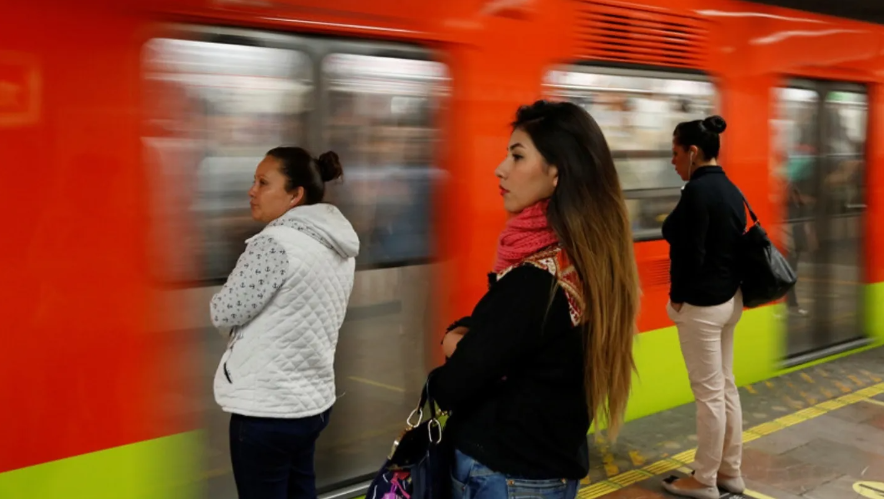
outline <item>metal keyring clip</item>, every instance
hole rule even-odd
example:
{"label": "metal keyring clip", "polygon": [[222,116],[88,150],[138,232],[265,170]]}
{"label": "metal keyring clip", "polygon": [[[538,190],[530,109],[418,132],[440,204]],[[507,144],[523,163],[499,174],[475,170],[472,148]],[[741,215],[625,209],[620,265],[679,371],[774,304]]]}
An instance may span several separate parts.
{"label": "metal keyring clip", "polygon": [[[429,438],[431,443],[435,444],[439,444],[442,440],[442,426],[440,422],[435,419],[429,420],[428,428]],[[434,440],[433,430],[434,424],[438,430],[438,438]]]}
{"label": "metal keyring clip", "polygon": [[[411,412],[406,422],[408,427],[412,429],[418,426],[422,422],[423,414],[422,407],[419,407]],[[411,423],[412,418],[416,414],[418,414],[418,419],[417,423]]]}

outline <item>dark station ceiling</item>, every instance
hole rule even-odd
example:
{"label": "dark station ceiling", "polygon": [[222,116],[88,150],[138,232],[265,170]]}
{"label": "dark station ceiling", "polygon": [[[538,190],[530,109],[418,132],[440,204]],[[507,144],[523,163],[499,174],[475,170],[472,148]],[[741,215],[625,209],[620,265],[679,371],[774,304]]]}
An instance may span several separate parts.
{"label": "dark station ceiling", "polygon": [[772,5],[836,16],[855,19],[884,25],[884,0],[761,0],[757,0],[752,3]]}

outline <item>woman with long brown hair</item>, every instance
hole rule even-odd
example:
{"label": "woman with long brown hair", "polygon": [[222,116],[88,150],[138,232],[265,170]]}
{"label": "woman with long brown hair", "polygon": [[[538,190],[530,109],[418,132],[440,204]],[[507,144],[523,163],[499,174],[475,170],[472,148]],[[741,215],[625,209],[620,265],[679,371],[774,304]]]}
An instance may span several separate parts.
{"label": "woman with long brown hair", "polygon": [[632,348],[639,302],[639,289],[628,216],[620,183],[607,142],[595,121],[585,110],[571,103],[540,101],[518,110],[504,161],[496,169],[505,210],[513,215],[502,233],[489,290],[469,316],[453,324],[442,343],[449,360],[430,374],[429,391],[443,410],[450,410],[445,436],[455,447],[451,486],[455,498],[500,498],[527,493],[548,497],[573,498],[589,468],[587,434],[592,420],[608,425],[609,436],[616,435],[624,415],[634,366]]}

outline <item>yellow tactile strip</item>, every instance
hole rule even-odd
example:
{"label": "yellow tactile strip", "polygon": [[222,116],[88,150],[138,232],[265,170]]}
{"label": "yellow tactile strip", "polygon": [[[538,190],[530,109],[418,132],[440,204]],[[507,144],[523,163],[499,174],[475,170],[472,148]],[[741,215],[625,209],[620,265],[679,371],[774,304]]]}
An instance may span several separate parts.
{"label": "yellow tactile strip", "polygon": [[[781,417],[745,430],[743,434],[743,442],[747,443],[800,423],[852,404],[867,400],[877,395],[884,393],[884,382],[854,392]],[[691,449],[636,470],[632,470],[582,488],[576,496],[580,499],[593,499],[601,497],[649,478],[666,473],[693,462],[696,449]]]}

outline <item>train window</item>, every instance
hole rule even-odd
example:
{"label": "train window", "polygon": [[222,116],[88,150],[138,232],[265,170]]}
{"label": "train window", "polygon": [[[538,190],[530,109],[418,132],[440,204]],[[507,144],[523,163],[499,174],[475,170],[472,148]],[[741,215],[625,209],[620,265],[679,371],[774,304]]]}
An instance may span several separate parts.
{"label": "train window", "polygon": [[155,198],[152,203],[155,230],[164,231],[155,241],[175,241],[176,251],[157,251],[153,260],[161,278],[172,281],[213,281],[225,279],[243,250],[245,239],[261,229],[250,217],[246,197],[256,165],[270,148],[285,143],[307,144],[314,89],[311,58],[304,53],[293,50],[164,38],[151,40],[144,49],[147,126],[144,142],[149,169],[160,188],[151,190]]}
{"label": "train window", "polygon": [[831,216],[854,214],[864,211],[865,205],[864,165],[865,159],[867,112],[867,97],[864,93],[833,91],[828,93],[825,101],[828,126],[827,131],[829,160],[829,168],[824,183],[828,189],[830,199],[826,206],[827,213]]}
{"label": "train window", "polygon": [[718,101],[713,83],[689,75],[617,70],[571,66],[553,70],[547,73],[543,88],[549,98],[577,103],[589,111],[601,127],[609,143],[626,197],[635,240],[649,240],[662,238],[661,229],[663,221],[677,203],[683,183],[671,165],[671,143],[673,130],[679,122],[702,118],[712,113]]}
{"label": "train window", "polygon": [[434,151],[439,133],[435,126],[435,112],[448,85],[445,66],[437,62],[366,55],[336,53],[326,57],[323,62],[324,90],[327,94],[328,106],[325,131],[327,145],[339,154],[345,167],[345,182],[330,188],[330,198],[354,224],[362,244],[358,261],[360,268],[398,266],[431,260],[431,186],[443,174],[434,164]]}
{"label": "train window", "polygon": [[[818,116],[819,96],[817,91],[800,88],[777,88],[778,118],[773,131],[774,138],[772,150],[775,156],[775,162],[772,171],[776,174],[778,179],[789,184],[799,191],[810,191],[813,181],[812,175],[816,158],[816,145],[818,138]],[[787,219],[805,217],[792,209],[787,215]]]}

